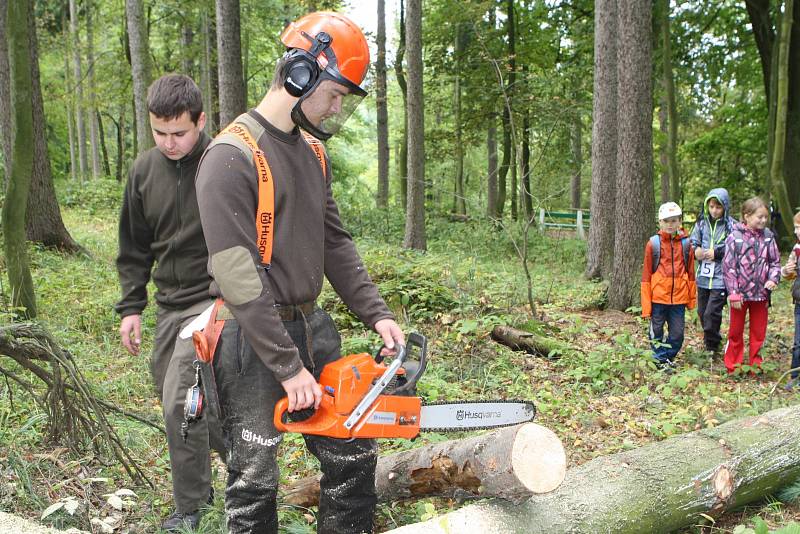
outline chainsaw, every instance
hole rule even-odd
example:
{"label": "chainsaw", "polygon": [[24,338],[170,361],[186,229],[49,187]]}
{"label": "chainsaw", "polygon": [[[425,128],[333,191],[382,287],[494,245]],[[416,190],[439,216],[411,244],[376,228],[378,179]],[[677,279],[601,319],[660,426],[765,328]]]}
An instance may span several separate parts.
{"label": "chainsaw", "polygon": [[[373,356],[367,353],[351,354],[323,367],[319,382],[323,395],[319,407],[288,412],[288,398],[281,399],[275,406],[274,426],[281,432],[293,432],[347,439],[354,438],[416,438],[421,431],[461,431],[504,427],[531,421],[536,414],[533,402],[504,400],[440,402],[424,404],[416,392],[416,384],[427,367],[427,339],[418,333],[411,333],[405,346],[398,346],[395,358],[387,365],[380,354],[383,347]],[[418,349],[418,359],[411,359],[413,348]]]}

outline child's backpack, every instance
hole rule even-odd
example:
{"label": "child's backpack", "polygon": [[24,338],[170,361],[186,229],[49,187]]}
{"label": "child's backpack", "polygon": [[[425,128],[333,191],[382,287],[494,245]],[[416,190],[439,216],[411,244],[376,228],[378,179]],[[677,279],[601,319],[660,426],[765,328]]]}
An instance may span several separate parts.
{"label": "child's backpack", "polygon": [[[737,258],[741,255],[741,251],[743,246],[743,235],[739,230],[735,230],[730,234],[734,235],[734,251]],[[767,260],[770,261],[769,252],[769,243],[773,240],[774,236],[773,232],[768,228],[764,228],[764,241],[767,248]]]}
{"label": "child's backpack", "polygon": [[[660,262],[661,240],[659,234],[654,234],[650,239],[652,254],[652,273],[656,272]],[[691,251],[690,240],[688,236],[681,239],[681,243],[685,268],[688,269],[690,253]]]}

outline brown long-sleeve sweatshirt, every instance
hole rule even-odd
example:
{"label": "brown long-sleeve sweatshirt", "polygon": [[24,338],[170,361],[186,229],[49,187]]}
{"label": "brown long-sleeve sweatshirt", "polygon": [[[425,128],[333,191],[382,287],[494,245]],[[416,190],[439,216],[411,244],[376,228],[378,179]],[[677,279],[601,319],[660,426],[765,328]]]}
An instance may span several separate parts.
{"label": "brown long-sleeve sweatshirt", "polygon": [[319,297],[325,276],[348,306],[369,326],[392,315],[369,276],[349,234],[343,228],[331,190],[332,177],[328,163],[325,176],[314,152],[303,139],[298,129],[288,134],[277,129],[254,110],[236,120],[246,125],[265,154],[274,180],[275,214],[273,254],[269,270],[262,267],[256,244],[256,216],[258,187],[252,152],[229,134],[217,139],[204,154],[198,171],[196,184],[201,220],[209,252],[209,270],[214,280],[210,292],[222,296],[240,326],[247,340],[267,367],[282,381],[295,375],[303,368],[298,352],[282,323],[274,306],[306,303]]}

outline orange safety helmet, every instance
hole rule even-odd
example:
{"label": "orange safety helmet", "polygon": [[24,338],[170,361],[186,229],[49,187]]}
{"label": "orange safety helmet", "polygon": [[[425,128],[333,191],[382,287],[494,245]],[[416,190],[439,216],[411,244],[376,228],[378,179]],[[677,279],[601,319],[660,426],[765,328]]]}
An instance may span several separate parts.
{"label": "orange safety helmet", "polygon": [[316,12],[307,15],[288,25],[281,35],[281,41],[288,49],[301,49],[309,52],[315,44],[314,40],[322,31],[330,36],[331,41],[328,49],[334,57],[329,57],[328,51],[322,51],[317,58],[321,68],[326,69],[333,59],[334,67],[340,75],[360,88],[368,70],[370,59],[367,41],[361,29],[351,20],[342,14],[334,12]]}
{"label": "orange safety helmet", "polygon": [[[280,36],[287,48],[282,69],[283,86],[290,95],[300,98],[291,111],[293,121],[302,128],[324,141],[337,132],[367,93],[362,86],[369,67],[369,48],[364,34],[356,24],[344,15],[333,12],[316,12],[307,15],[288,25]],[[315,121],[309,120],[303,105],[323,80],[330,80],[347,88],[348,93],[341,101],[340,109],[334,114]]]}

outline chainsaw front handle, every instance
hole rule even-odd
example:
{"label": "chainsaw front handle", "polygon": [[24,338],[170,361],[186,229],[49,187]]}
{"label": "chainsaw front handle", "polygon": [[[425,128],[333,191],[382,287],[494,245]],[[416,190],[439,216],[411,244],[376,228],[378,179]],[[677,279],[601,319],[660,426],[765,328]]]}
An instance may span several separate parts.
{"label": "chainsaw front handle", "polygon": [[397,387],[393,393],[394,395],[403,394],[410,391],[414,392],[417,383],[425,371],[427,364],[427,341],[426,337],[418,333],[414,332],[409,335],[404,352],[404,362],[408,357],[413,346],[419,348],[419,366],[416,372],[413,376],[406,376],[407,382],[401,386]]}

